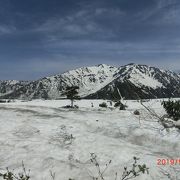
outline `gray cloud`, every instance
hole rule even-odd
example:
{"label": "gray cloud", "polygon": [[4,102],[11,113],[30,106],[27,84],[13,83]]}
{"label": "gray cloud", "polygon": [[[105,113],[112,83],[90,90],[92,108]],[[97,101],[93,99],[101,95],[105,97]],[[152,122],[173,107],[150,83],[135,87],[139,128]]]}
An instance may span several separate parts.
{"label": "gray cloud", "polygon": [[177,0],[121,0],[117,1],[101,0],[76,0],[78,1],[70,0],[63,1],[36,0],[26,1],[22,0],[16,1],[10,0],[0,1],[0,60],[1,64],[0,71],[0,75],[1,79],[13,78],[22,79],[21,77],[28,79],[36,78],[63,71],[77,67],[102,63],[112,64],[117,66],[131,62],[146,64],[173,69],[180,69],[180,43],[179,39],[180,35],[180,25],[179,21],[180,9],[180,2]]}
{"label": "gray cloud", "polygon": [[10,27],[4,25],[0,25],[0,35],[9,34],[13,33],[14,31],[15,33],[16,28],[12,26],[8,26]]}

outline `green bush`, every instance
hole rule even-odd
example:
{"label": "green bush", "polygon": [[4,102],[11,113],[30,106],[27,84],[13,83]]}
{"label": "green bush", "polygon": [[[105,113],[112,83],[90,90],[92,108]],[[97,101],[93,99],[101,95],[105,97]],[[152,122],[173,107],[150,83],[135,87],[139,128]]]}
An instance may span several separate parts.
{"label": "green bush", "polygon": [[170,100],[166,101],[163,101],[162,104],[167,113],[169,117],[174,119],[176,121],[180,119],[180,101],[177,101]]}

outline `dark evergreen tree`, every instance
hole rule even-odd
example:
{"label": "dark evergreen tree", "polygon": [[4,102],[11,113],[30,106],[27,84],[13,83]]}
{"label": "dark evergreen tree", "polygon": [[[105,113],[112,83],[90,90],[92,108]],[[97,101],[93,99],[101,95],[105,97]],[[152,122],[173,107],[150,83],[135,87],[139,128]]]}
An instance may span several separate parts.
{"label": "dark evergreen tree", "polygon": [[178,120],[180,119],[180,101],[174,101],[168,100],[170,101],[163,101],[162,104],[166,111],[169,117],[172,118],[177,121]]}
{"label": "dark evergreen tree", "polygon": [[64,91],[63,95],[67,96],[68,97],[66,98],[71,100],[71,107],[74,107],[74,99],[79,99],[78,92],[79,87],[77,86],[67,86],[65,91]]}

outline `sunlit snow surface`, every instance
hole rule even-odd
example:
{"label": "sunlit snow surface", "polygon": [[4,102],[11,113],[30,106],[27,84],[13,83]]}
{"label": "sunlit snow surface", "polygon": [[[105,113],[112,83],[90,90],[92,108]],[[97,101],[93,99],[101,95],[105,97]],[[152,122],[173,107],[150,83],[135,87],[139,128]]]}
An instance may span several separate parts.
{"label": "sunlit snow surface", "polygon": [[[109,109],[98,108],[98,104],[104,100],[83,100],[75,102],[80,108],[76,110],[63,109],[62,106],[69,104],[69,100],[53,100],[49,101],[37,100],[27,102],[22,102],[18,101],[4,104],[0,104],[0,168],[2,170],[8,167],[16,172],[21,171],[21,163],[23,160],[27,170],[31,168],[31,179],[36,180],[51,180],[50,171],[55,172],[56,176],[55,180],[67,180],[70,178],[77,180],[90,180],[92,175],[97,173],[96,169],[90,162],[90,153],[95,153],[98,157],[98,161],[103,169],[109,160],[113,161],[104,175],[106,180],[114,180],[116,171],[120,177],[124,166],[129,167],[132,163],[133,156],[140,157],[140,163],[145,163],[150,169],[150,174],[137,177],[136,179],[145,180],[169,179],[165,174],[170,174],[172,179],[178,179],[180,176],[180,165],[173,166],[169,165],[161,166],[157,165],[157,158],[172,159],[180,158],[180,134],[177,129],[172,129],[168,132],[158,123],[156,119],[149,114],[137,101],[124,101],[128,106],[127,111],[121,111],[117,109]],[[144,102],[144,104],[156,111],[160,116],[165,113],[160,104],[162,100],[152,100],[148,102]],[[140,116],[137,116],[132,113],[137,109],[140,111]],[[90,107],[92,102],[95,107]],[[72,140],[67,138],[73,136]]]}

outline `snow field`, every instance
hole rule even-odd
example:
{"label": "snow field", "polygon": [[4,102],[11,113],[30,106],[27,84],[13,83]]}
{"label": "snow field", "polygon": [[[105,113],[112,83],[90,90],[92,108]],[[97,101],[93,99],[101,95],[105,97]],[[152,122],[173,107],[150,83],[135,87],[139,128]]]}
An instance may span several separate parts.
{"label": "snow field", "polygon": [[[75,110],[65,109],[61,107],[70,103],[68,100],[35,100],[27,102],[17,101],[5,104],[0,104],[0,168],[4,169],[8,167],[16,172],[21,171],[21,162],[23,161],[27,169],[31,169],[31,179],[38,180],[50,180],[50,170],[56,173],[56,180],[67,180],[70,178],[77,180],[92,180],[91,176],[97,173],[96,168],[90,162],[90,153],[95,153],[102,168],[103,168],[108,161],[112,159],[112,162],[104,175],[107,180],[114,180],[116,171],[121,176],[124,166],[130,167],[133,161],[133,156],[139,157],[142,164],[145,163],[150,169],[150,174],[137,177],[137,180],[170,179],[160,171],[171,173],[171,177],[175,179],[179,172],[179,165],[173,166],[168,165],[162,166],[157,165],[157,158],[170,159],[180,158],[180,154],[179,150],[180,146],[179,137],[179,133],[177,129],[172,129],[168,132],[145,110],[139,102],[135,101],[123,101],[128,107],[126,111],[120,111],[117,109],[111,108],[105,109],[97,106],[106,100],[82,100],[74,102],[81,108]],[[152,100],[143,103],[153,109],[157,114],[162,115],[165,113],[160,104],[162,100]],[[137,109],[140,111],[140,116],[137,116],[132,113]],[[95,107],[90,107],[92,102]],[[107,100],[108,106],[110,104]]]}

